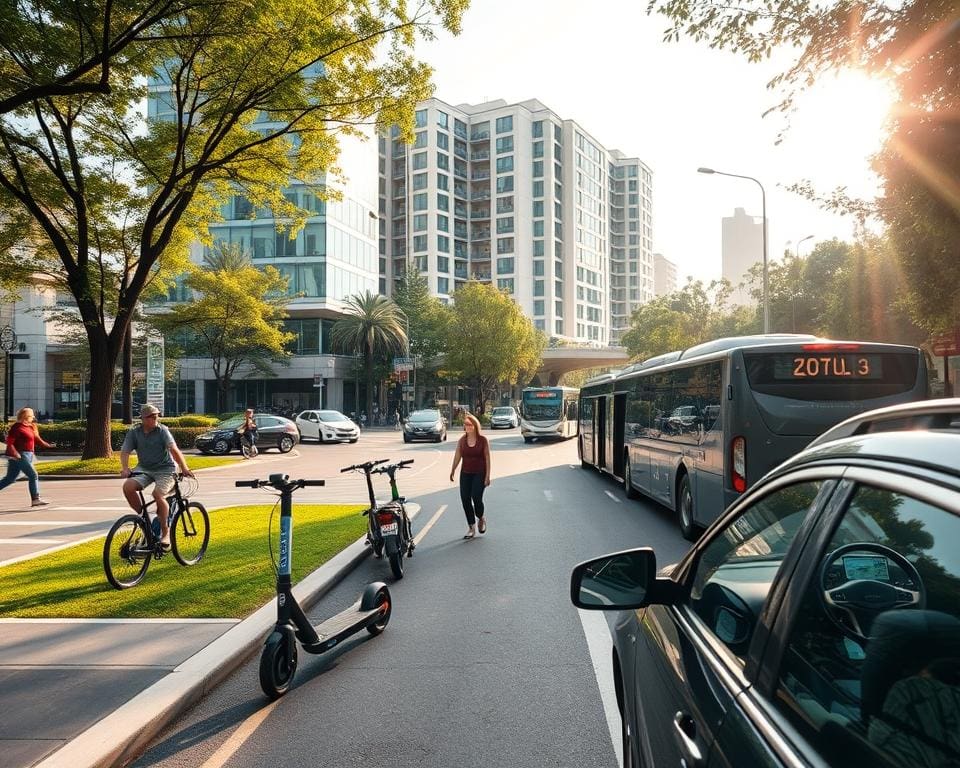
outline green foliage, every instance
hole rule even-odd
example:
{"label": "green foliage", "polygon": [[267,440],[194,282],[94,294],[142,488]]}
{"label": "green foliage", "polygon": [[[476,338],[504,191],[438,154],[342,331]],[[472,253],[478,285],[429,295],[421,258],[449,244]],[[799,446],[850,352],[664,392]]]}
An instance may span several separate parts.
{"label": "green foliage", "polygon": [[[56,452],[61,453],[66,452],[83,451],[86,445],[87,429],[87,422],[56,422],[52,424],[41,425],[40,430],[41,436],[46,440],[57,444]],[[196,437],[209,430],[209,426],[182,426],[171,424],[171,420],[164,419],[163,423],[168,427],[177,445],[182,449],[193,449]],[[130,426],[119,422],[110,422],[109,429],[111,449],[115,451],[119,450]]]}
{"label": "green foliage", "polygon": [[681,35],[744,55],[750,62],[769,58],[775,49],[797,51],[790,65],[768,83],[782,97],[776,108],[789,115],[796,93],[828,71],[854,67],[891,81],[900,95],[885,144],[873,163],[884,184],[877,201],[852,200],[842,188],[824,197],[817,194],[809,182],[801,182],[793,188],[829,207],[861,219],[876,215],[886,226],[887,246],[902,270],[903,305],[918,326],[931,334],[960,326],[960,212],[960,124],[955,117],[960,108],[960,90],[956,89],[960,57],[956,3],[913,0],[898,3],[868,2],[813,3],[808,0],[751,0],[723,5],[705,0],[649,0],[648,11],[664,15],[670,22],[664,38],[676,41]]}
{"label": "green foliage", "polygon": [[411,354],[420,356],[425,364],[444,352],[450,316],[450,309],[435,296],[431,294],[427,280],[417,268],[415,262],[411,261],[407,265],[404,275],[394,291],[393,300],[405,315],[409,324],[409,345]]}
{"label": "green foliage", "polygon": [[[37,473],[42,476],[63,475],[115,474],[119,477],[121,469],[119,457],[115,456],[110,458],[88,459],[72,459],[52,461],[42,461],[36,465]],[[241,457],[203,456],[192,455],[187,459],[190,470],[197,470],[228,465],[242,461]],[[137,465],[135,454],[130,463],[131,469]]]}
{"label": "green foliage", "polygon": [[[226,508],[210,511],[211,542],[204,558],[196,567],[182,567],[170,555],[152,564],[141,587],[116,591],[105,579],[102,563],[103,538],[2,568],[0,575],[0,616],[41,618],[244,618],[267,602],[275,592],[275,574],[267,544],[269,534],[276,539],[279,515],[272,515],[269,504]],[[297,549],[293,564],[292,582],[297,583],[363,535],[366,523],[359,506],[297,504],[295,525]],[[202,488],[195,498],[203,504]]]}
{"label": "green foliage", "polygon": [[477,395],[477,412],[484,414],[486,404],[496,386],[501,383],[515,384],[528,381],[540,366],[547,338],[535,328],[531,320],[525,316],[510,295],[489,285],[475,281],[468,281],[463,287],[456,291],[448,329],[446,366],[474,387]]}
{"label": "green foliage", "polygon": [[268,266],[261,270],[237,258],[237,253],[221,252],[216,264],[225,268],[216,270],[191,266],[184,283],[196,294],[191,301],[176,305],[169,311],[151,315],[149,321],[166,337],[188,339],[178,351],[173,344],[174,353],[210,358],[218,389],[219,407],[226,402],[226,394],[240,366],[247,364],[262,375],[272,375],[272,363],[285,360],[289,355],[285,347],[295,336],[282,330],[282,323],[285,316],[287,280],[275,267]]}

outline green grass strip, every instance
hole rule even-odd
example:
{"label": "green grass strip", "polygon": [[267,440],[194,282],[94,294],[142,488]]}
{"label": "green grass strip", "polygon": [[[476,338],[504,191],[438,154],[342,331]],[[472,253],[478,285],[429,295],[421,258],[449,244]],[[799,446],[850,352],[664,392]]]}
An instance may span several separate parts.
{"label": "green grass strip", "polygon": [[[79,459],[71,459],[56,461],[42,461],[35,464],[38,475],[51,475],[116,474],[119,478],[120,468],[120,461],[119,457],[83,460]],[[236,463],[243,460],[239,457],[227,457],[199,456],[189,455],[187,459],[187,465],[193,470],[221,466]],[[131,469],[136,465],[131,464]]]}
{"label": "green grass strip", "polygon": [[[276,578],[268,548],[268,522],[271,518],[271,504],[225,508],[210,512],[211,537],[205,557],[194,567],[182,567],[169,552],[151,563],[143,581],[132,589],[116,590],[107,582],[102,565],[103,538],[0,568],[0,616],[24,618],[244,618],[274,596]],[[295,505],[292,582],[297,583],[365,533],[367,520],[359,513],[364,507],[353,505]],[[274,558],[278,547],[279,505],[272,516],[271,532]]]}

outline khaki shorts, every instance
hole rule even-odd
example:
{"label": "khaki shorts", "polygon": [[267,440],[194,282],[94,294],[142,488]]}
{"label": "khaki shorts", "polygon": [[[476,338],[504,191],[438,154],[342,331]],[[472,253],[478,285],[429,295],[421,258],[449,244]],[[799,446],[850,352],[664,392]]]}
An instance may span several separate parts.
{"label": "khaki shorts", "polygon": [[176,474],[175,472],[147,472],[143,470],[135,470],[130,478],[137,482],[141,490],[145,488],[153,482],[155,486],[154,492],[158,492],[165,497],[173,491]]}

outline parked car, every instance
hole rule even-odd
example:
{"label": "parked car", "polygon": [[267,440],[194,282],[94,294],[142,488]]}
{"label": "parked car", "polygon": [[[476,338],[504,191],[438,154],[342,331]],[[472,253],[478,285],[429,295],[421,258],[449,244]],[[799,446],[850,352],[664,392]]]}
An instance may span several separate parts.
{"label": "parked car", "polygon": [[[571,598],[579,608],[623,611],[614,622],[613,672],[621,718],[625,766],[730,765],[801,766],[952,766],[960,764],[960,486],[960,421],[945,419],[941,427],[913,429],[929,415],[928,403],[898,408],[899,428],[843,436],[808,448],[767,475],[718,519],[679,563],[658,573],[655,552],[647,547],[608,555],[577,565],[571,577]],[[857,417],[861,424],[895,426],[881,411]]]}
{"label": "parked car", "polygon": [[437,409],[425,409],[412,412],[404,423],[403,428],[403,438],[405,443],[417,440],[430,440],[436,442],[440,442],[447,439],[447,428],[446,421]]}
{"label": "parked car", "polygon": [[321,443],[328,442],[343,442],[356,443],[360,435],[360,427],[353,421],[341,412],[334,410],[308,410],[300,412],[296,417],[295,422],[300,431],[301,439],[309,439],[316,440]]}
{"label": "parked car", "polygon": [[[258,432],[257,447],[261,452],[271,448],[276,448],[282,453],[288,453],[299,441],[300,437],[296,424],[289,419],[280,416],[255,414]],[[195,441],[195,447],[202,453],[207,454],[211,453],[223,455],[240,450],[240,435],[235,432],[243,423],[243,417],[234,417],[218,424],[209,431],[198,436]]]}
{"label": "parked car", "polygon": [[515,428],[519,426],[519,416],[517,410],[512,406],[503,406],[493,408],[490,417],[490,429],[503,428]]}

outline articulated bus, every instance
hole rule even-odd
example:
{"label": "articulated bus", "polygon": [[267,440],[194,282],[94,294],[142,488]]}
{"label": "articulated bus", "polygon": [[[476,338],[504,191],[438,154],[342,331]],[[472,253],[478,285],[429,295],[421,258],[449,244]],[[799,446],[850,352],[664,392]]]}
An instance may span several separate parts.
{"label": "articulated bus", "polygon": [[520,422],[521,433],[527,443],[536,438],[552,438],[565,439],[576,436],[578,431],[578,423],[577,409],[579,390],[575,388],[555,386],[557,387],[531,387],[522,390]]}
{"label": "articulated bus", "polygon": [[578,446],[582,466],[598,468],[622,481],[626,494],[633,499],[641,492],[675,511],[683,535],[690,539],[772,468],[801,450],[826,429],[855,414],[883,406],[927,398],[928,383],[925,360],[919,348],[877,343],[841,342],[791,334],[767,335],[721,339],[665,355],[588,381],[580,391],[580,435]]}

